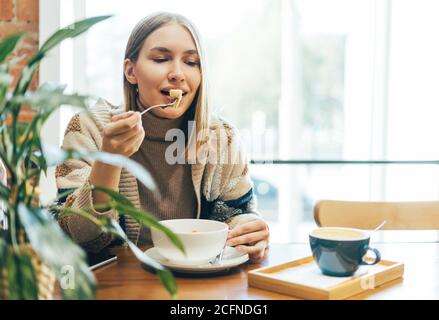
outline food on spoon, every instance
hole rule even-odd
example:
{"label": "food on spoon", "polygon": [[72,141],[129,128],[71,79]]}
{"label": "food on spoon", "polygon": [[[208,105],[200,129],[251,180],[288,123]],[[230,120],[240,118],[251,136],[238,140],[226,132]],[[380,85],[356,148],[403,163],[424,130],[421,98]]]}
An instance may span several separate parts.
{"label": "food on spoon", "polygon": [[174,102],[174,108],[178,108],[181,101],[183,95],[183,91],[179,89],[172,89],[169,91],[170,97],[175,99]]}

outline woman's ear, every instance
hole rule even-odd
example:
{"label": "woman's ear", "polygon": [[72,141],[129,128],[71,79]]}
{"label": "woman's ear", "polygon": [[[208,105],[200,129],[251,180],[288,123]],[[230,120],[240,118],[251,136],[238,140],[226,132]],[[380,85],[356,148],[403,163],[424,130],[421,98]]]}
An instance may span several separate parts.
{"label": "woman's ear", "polygon": [[125,59],[124,62],[124,73],[127,80],[129,82],[132,84],[137,84],[137,79],[134,72],[134,63],[129,59]]}

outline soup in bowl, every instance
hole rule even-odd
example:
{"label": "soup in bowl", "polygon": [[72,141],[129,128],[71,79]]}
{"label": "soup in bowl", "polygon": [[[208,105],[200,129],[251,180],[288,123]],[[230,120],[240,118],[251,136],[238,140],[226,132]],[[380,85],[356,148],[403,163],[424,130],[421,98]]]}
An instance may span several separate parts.
{"label": "soup in bowl", "polygon": [[186,255],[179,250],[169,239],[163,232],[151,228],[152,243],[160,255],[174,263],[185,265],[199,265],[208,263],[212,259],[216,257],[223,249],[225,245],[229,228],[227,224],[222,222],[212,220],[200,219],[174,219],[161,221],[159,222],[171,230],[179,237],[183,244],[186,252]]}

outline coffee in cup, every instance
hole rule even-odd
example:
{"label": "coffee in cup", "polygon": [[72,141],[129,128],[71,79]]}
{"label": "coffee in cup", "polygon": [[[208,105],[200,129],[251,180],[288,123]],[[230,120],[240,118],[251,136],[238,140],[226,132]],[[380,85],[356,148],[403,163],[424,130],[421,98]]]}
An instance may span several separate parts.
{"label": "coffee in cup", "polygon": [[[314,259],[319,267],[323,274],[340,277],[353,275],[361,265],[373,265],[378,263],[381,259],[380,252],[376,249],[369,247],[370,237],[367,232],[359,229],[349,228],[326,227],[317,229],[311,232],[309,236],[310,244]],[[369,250],[375,253],[375,258],[372,262],[366,261],[363,258]]]}

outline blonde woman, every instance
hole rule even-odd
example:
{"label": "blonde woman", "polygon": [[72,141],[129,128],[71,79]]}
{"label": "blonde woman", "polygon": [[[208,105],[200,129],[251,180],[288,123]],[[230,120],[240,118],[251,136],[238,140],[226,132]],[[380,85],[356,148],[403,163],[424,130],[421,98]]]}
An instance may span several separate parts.
{"label": "blonde woman", "polygon": [[[109,216],[118,220],[130,239],[138,243],[148,243],[150,239],[149,229],[141,227],[130,216],[118,215],[112,210],[102,212],[95,210],[95,205],[108,200],[104,193],[89,190],[89,185],[99,185],[118,191],[132,201],[134,205],[154,214],[159,220],[181,218],[200,218],[224,221],[231,227],[227,244],[249,254],[252,259],[261,259],[268,244],[269,233],[267,225],[257,213],[246,159],[240,149],[236,129],[222,119],[209,115],[207,83],[204,57],[198,33],[192,24],[184,16],[168,13],[156,13],[141,20],[134,28],[127,43],[124,64],[124,106],[116,107],[101,99],[91,111],[96,121],[92,121],[85,113],[76,114],[71,120],[65,132],[63,148],[83,148],[123,155],[140,163],[151,173],[159,187],[161,197],[160,201],[131,174],[123,169],[98,162],[70,160],[56,168],[57,187],[61,191],[74,188],[74,192],[66,200],[65,205],[90,209],[95,216]],[[71,237],[90,251],[97,251],[112,243],[111,237],[102,233],[96,226],[78,216],[68,216],[61,219],[60,224]],[[184,136],[184,155],[181,151],[177,162],[173,156],[174,141],[170,141],[166,134],[180,129]],[[173,102],[169,90],[181,90],[183,95],[177,108],[155,108],[144,114],[139,113],[150,106]],[[202,161],[207,159],[211,160],[213,154],[217,155],[215,161]]]}

